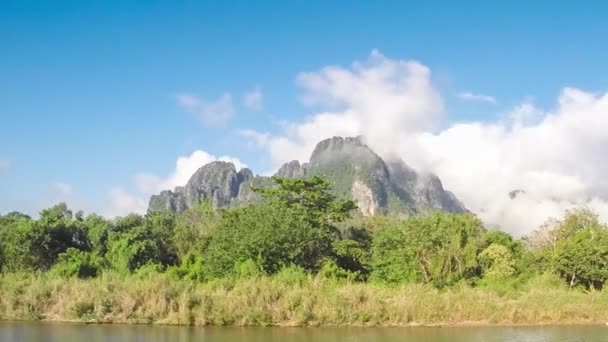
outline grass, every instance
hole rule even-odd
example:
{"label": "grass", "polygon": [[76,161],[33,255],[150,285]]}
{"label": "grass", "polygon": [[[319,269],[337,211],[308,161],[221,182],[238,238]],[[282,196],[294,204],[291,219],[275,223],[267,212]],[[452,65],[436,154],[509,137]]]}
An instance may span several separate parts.
{"label": "grass", "polygon": [[608,321],[608,292],[585,292],[554,285],[548,280],[536,279],[519,288],[460,286],[441,290],[428,286],[416,284],[393,287],[376,284],[342,282],[310,276],[302,282],[285,281],[278,277],[260,277],[235,281],[223,280],[203,284],[186,281],[177,281],[162,274],[151,275],[147,277],[123,276],[113,273],[104,273],[100,277],[86,280],[57,278],[46,274],[34,275],[7,274],[0,276],[0,320],[42,320],[111,323],[136,323],[177,325],[296,326],[388,326],[482,324],[572,324],[603,323]]}

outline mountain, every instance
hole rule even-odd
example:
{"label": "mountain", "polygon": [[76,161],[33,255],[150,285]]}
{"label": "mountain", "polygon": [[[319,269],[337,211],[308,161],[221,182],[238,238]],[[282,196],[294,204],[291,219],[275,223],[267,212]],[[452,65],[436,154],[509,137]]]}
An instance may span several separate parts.
{"label": "mountain", "polygon": [[[467,211],[451,192],[445,190],[439,178],[433,174],[417,172],[400,160],[385,161],[357,137],[335,137],[319,142],[315,148],[308,163],[301,164],[295,160],[284,164],[275,175],[290,178],[322,175],[333,184],[333,190],[338,197],[356,200],[361,212],[365,215],[383,214],[405,216],[431,211],[442,211],[455,213]],[[215,208],[244,205],[261,201],[261,197],[250,189],[254,186],[261,187],[274,185],[271,177],[255,176],[251,170],[246,168],[237,171],[233,163],[216,161],[203,166],[195,172],[185,186],[163,191],[159,194],[151,196],[148,211],[169,210],[179,212],[196,205],[202,200],[210,200]]]}

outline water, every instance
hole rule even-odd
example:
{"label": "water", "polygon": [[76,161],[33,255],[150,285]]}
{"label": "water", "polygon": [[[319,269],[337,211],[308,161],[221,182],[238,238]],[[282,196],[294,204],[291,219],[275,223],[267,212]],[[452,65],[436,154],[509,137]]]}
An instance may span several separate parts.
{"label": "water", "polygon": [[203,341],[208,342],[244,341],[253,342],[279,341],[292,342],[331,342],[335,341],[356,342],[370,341],[377,342],[410,341],[441,342],[567,342],[608,341],[608,327],[603,326],[549,327],[469,327],[447,328],[246,328],[212,327],[175,327],[132,325],[94,325],[27,322],[0,322],[0,342],[74,342],[78,341],[93,342],[120,342],[124,341],[169,342]]}

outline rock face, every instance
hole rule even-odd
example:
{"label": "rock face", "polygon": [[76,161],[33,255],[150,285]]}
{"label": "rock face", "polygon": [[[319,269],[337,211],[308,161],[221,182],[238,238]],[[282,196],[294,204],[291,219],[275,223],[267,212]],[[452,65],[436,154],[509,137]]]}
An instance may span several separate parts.
{"label": "rock face", "polygon": [[[438,177],[432,174],[418,173],[409,167],[401,160],[385,161],[381,158],[358,138],[346,137],[336,137],[319,142],[314,150],[308,163],[301,164],[295,160],[285,164],[277,171],[276,176],[292,178],[322,175],[333,183],[333,190],[338,197],[352,199],[356,201],[360,211],[365,215],[385,214],[403,216],[430,211],[465,212],[464,206],[448,191],[444,190],[441,182]],[[216,161],[203,166],[194,174],[185,186],[163,191],[159,194],[151,197],[148,211],[172,210],[170,211],[181,212],[205,200],[210,200],[213,206],[217,208],[243,205],[258,202],[262,200],[258,194],[251,190],[252,186],[265,187],[274,185],[270,177],[255,176],[251,170],[243,169],[237,172],[233,164],[228,162]]]}

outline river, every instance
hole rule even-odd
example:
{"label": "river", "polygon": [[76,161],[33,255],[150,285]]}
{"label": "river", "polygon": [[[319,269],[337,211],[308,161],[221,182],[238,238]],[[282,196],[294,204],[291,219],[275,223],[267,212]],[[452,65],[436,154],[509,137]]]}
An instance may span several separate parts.
{"label": "river", "polygon": [[585,342],[591,341],[608,342],[608,326],[554,326],[532,327],[472,327],[428,328],[419,327],[413,328],[265,328],[249,327],[245,328],[227,327],[179,327],[136,325],[96,325],[29,322],[16,322],[0,321],[0,341],[5,342],[99,342],[139,341],[154,342],[187,342],[191,341],[218,342],[238,341],[259,342],[273,341],[290,342],[328,342],[333,341],[360,342],[366,341],[379,342],[408,341],[443,342]]}

